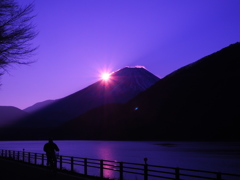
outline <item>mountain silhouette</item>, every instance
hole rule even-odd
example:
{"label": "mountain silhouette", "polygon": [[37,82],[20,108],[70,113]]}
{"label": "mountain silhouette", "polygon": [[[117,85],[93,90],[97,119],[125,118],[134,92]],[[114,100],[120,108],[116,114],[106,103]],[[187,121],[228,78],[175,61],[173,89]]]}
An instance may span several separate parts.
{"label": "mountain silhouette", "polygon": [[[56,102],[32,115],[30,119],[26,120],[19,125],[12,129],[13,134],[7,137],[10,139],[42,139],[50,136],[58,139],[130,140],[205,140],[240,140],[240,132],[238,128],[240,117],[239,105],[240,97],[240,88],[239,84],[240,76],[240,43],[235,43],[197,61],[181,68],[173,72],[160,80],[157,78],[151,85],[147,83],[153,75],[142,68],[137,69],[133,68],[124,68],[112,74],[112,80],[108,82],[104,81],[99,81],[80,91],[56,101]],[[80,111],[79,115],[72,116],[73,112],[77,112]],[[141,78],[137,74],[145,74]],[[131,96],[131,92],[136,92],[135,94]],[[69,117],[66,119],[61,119],[61,117]],[[11,132],[8,128],[5,132]],[[134,76],[129,78],[129,74]],[[5,131],[1,130],[1,134]]]}
{"label": "mountain silhouette", "polygon": [[24,109],[23,110],[28,113],[33,113],[47,107],[48,106],[54,102],[56,101],[54,100],[47,100],[45,101],[36,103],[33,105]]}
{"label": "mountain silhouette", "polygon": [[27,116],[29,114],[17,108],[12,106],[0,106],[0,127],[4,127],[9,126],[12,124],[13,124],[18,121],[18,120]]}
{"label": "mountain silhouette", "polygon": [[61,139],[85,139],[130,140],[240,140],[240,132],[238,126],[240,118],[240,88],[239,84],[240,80],[240,43],[235,43],[219,51],[181,68],[168,75],[143,92],[134,97],[128,102],[124,104],[109,104],[94,109],[72,120],[65,123],[54,131],[55,136]]}
{"label": "mountain silhouette", "polygon": [[126,67],[111,74],[111,76],[109,81],[100,80],[93,84],[83,89],[63,98],[56,100],[49,105],[33,113],[27,118],[23,119],[21,122],[16,124],[15,127],[34,127],[38,128],[55,127],[66,121],[70,120],[92,109],[105,104],[118,103],[125,103],[138,94],[151,86],[160,79],[142,67]]}

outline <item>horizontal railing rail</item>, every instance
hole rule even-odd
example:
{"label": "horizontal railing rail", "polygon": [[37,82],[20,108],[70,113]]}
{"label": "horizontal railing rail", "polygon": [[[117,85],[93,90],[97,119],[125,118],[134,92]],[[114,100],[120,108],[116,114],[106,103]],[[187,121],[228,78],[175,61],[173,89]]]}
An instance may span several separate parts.
{"label": "horizontal railing rail", "polygon": [[[57,160],[57,169],[62,170],[68,170],[72,172],[76,172],[80,174],[91,175],[88,170],[91,168],[97,169],[99,174],[96,175],[102,178],[116,178],[120,180],[124,180],[128,179],[127,174],[132,174],[141,176],[143,180],[158,179],[183,180],[194,180],[192,179],[200,180],[204,180],[208,179],[213,180],[240,180],[240,174],[236,174],[217,172],[210,171],[189,169],[183,168],[152,165],[147,164],[147,160],[145,157],[145,163],[142,164],[138,163],[123,162],[107,160],[98,159],[67,156],[60,155]],[[45,153],[39,153],[20,151],[8,150],[0,149],[0,157],[9,158],[18,161],[20,161],[32,164],[45,166],[47,159]],[[117,177],[105,177],[110,175],[110,171],[115,173]]]}

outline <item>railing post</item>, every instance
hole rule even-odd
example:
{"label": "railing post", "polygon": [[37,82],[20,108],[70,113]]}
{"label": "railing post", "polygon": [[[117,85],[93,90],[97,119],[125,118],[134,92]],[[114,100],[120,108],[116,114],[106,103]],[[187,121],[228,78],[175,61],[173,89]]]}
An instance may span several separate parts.
{"label": "railing post", "polygon": [[15,151],[13,151],[13,158],[15,161]]}
{"label": "railing post", "polygon": [[44,166],[44,154],[42,154],[42,166]]}
{"label": "railing post", "polygon": [[218,172],[217,175],[216,179],[218,180],[222,180],[221,172]]}
{"label": "railing post", "polygon": [[28,163],[32,162],[31,161],[31,156],[29,151],[28,153]]}
{"label": "railing post", "polygon": [[20,158],[20,151],[18,151],[17,159],[19,162]]}
{"label": "railing post", "polygon": [[147,160],[149,159],[145,158],[144,159],[145,162],[144,167],[144,180],[148,180],[148,167]]}
{"label": "railing post", "polygon": [[87,158],[84,158],[84,174],[87,175],[88,174],[87,169]]}
{"label": "railing post", "polygon": [[22,157],[23,155],[22,159],[24,163],[25,160],[25,149],[23,149],[23,154]]}
{"label": "railing post", "polygon": [[34,153],[34,163],[36,166],[37,162],[37,153]]}
{"label": "railing post", "polygon": [[104,177],[103,168],[103,160],[100,160],[100,177],[103,178]]}
{"label": "railing post", "polygon": [[62,156],[60,156],[60,170],[62,170]]}
{"label": "railing post", "polygon": [[74,171],[74,159],[75,158],[71,157],[71,171]]}
{"label": "railing post", "polygon": [[175,180],[180,180],[180,175],[179,168],[175,168]]}
{"label": "railing post", "polygon": [[122,180],[123,180],[123,162],[119,162],[119,171],[120,175],[119,179]]}

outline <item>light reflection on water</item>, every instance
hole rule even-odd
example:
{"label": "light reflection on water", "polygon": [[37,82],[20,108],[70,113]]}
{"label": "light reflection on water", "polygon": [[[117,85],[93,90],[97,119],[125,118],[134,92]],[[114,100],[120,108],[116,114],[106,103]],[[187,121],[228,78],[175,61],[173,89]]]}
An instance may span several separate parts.
{"label": "light reflection on water", "polygon": [[[60,155],[72,156],[97,159],[112,160],[127,162],[144,163],[144,157],[148,157],[148,164],[175,167],[188,168],[192,169],[216,171],[239,174],[240,164],[240,142],[149,142],[145,141],[141,142],[135,141],[55,141],[58,145],[60,149]],[[23,149],[28,152],[34,152],[43,153],[43,145],[48,141],[0,141],[0,149],[16,150],[20,151]],[[112,176],[113,171],[104,171],[104,176],[108,177]]]}
{"label": "light reflection on water", "polygon": [[[112,149],[108,146],[101,146],[101,148],[100,146],[98,150],[97,148],[97,151],[100,157],[100,159],[105,160],[113,160],[114,158],[112,154]],[[114,171],[109,170],[105,170],[104,173],[104,177],[113,177],[114,175],[113,176]],[[110,166],[103,166],[106,168],[113,168]],[[108,164],[112,164],[113,166],[113,163],[109,162],[108,163]]]}

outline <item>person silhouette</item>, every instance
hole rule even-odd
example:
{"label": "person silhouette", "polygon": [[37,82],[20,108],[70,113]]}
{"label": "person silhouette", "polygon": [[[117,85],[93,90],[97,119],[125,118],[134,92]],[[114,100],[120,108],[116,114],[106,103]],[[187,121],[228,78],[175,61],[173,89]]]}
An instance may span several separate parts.
{"label": "person silhouette", "polygon": [[[49,141],[45,144],[43,149],[46,153],[47,159],[47,166],[52,165],[56,166],[56,152],[54,151],[59,151],[59,147],[53,142],[52,138],[49,138]],[[50,163],[54,163],[55,164],[50,164]]]}

